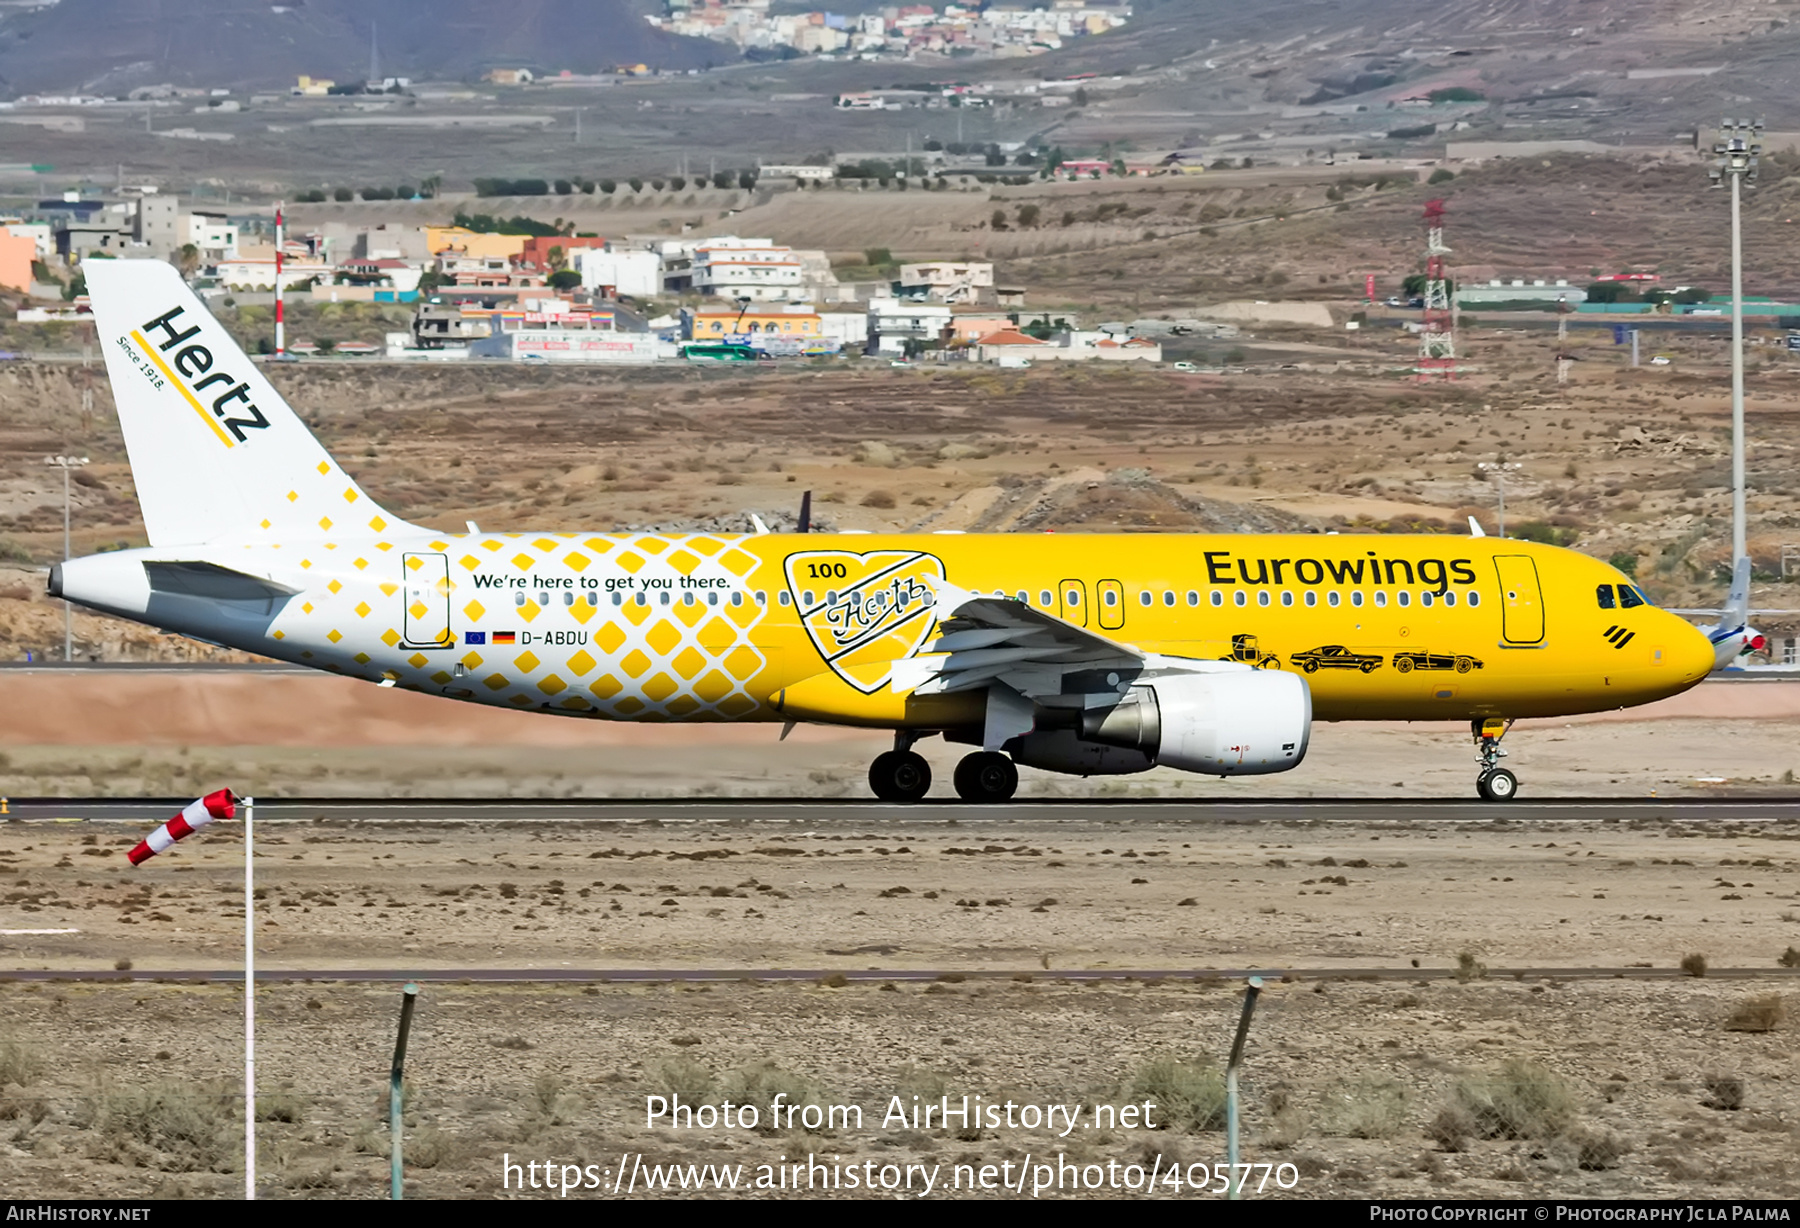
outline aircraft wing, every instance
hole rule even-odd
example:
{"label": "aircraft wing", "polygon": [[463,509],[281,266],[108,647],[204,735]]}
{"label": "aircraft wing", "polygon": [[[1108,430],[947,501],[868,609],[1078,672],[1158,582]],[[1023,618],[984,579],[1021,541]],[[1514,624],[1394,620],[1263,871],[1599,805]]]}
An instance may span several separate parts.
{"label": "aircraft wing", "polygon": [[930,579],[939,612],[938,638],[926,647],[927,654],[897,664],[895,686],[911,686],[918,694],[943,694],[1003,683],[1025,696],[1056,695],[1063,691],[1063,675],[1071,670],[1110,669],[1135,672],[1144,669],[1147,658],[1144,652],[1011,598],[979,596],[942,580]]}

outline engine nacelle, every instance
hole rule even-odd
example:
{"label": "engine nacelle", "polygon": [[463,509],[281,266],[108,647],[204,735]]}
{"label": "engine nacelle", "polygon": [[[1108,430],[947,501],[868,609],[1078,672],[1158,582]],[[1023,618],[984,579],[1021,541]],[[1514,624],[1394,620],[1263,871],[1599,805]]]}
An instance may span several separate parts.
{"label": "engine nacelle", "polygon": [[1019,764],[1044,770],[1080,776],[1131,774],[1150,770],[1155,764],[1142,750],[1081,739],[1073,729],[1039,729],[1007,742],[1005,748]]}
{"label": "engine nacelle", "polygon": [[1160,766],[1219,776],[1275,773],[1297,767],[1306,754],[1312,716],[1310,690],[1301,676],[1273,669],[1171,676],[1133,687],[1113,707],[1088,709],[1082,713],[1081,736],[1084,740],[1139,750]]}

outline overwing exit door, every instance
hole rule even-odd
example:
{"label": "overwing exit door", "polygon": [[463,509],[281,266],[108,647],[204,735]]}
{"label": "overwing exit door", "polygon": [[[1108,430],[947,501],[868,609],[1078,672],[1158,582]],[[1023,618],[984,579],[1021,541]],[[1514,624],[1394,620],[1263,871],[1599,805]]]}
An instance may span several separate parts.
{"label": "overwing exit door", "polygon": [[1088,626],[1087,598],[1085,582],[1075,579],[1064,579],[1059,586],[1059,614],[1064,620],[1079,626]]}

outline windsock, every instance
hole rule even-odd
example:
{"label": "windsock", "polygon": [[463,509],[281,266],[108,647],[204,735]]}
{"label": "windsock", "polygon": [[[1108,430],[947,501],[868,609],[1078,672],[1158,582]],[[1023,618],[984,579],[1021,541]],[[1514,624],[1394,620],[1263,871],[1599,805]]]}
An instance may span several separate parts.
{"label": "windsock", "polygon": [[133,866],[139,865],[154,855],[167,849],[175,843],[217,819],[234,819],[237,799],[230,789],[222,789],[188,805],[180,814],[158,828],[131,850],[127,857]]}

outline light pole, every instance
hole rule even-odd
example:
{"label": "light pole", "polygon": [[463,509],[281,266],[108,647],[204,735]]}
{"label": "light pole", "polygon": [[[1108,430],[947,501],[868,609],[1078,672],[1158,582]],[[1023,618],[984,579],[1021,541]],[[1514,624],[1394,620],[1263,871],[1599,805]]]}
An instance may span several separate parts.
{"label": "light pole", "polygon": [[[72,469],[88,465],[88,457],[55,456],[45,458],[46,465],[60,468],[63,472],[64,488],[63,526],[64,530],[64,562],[72,558],[71,543],[71,498],[70,475]],[[65,663],[72,662],[72,606],[65,600]]]}
{"label": "light pole", "polygon": [[1710,174],[1714,186],[1721,186],[1728,177],[1731,187],[1732,329],[1732,389],[1733,565],[1747,554],[1742,285],[1742,255],[1740,209],[1741,183],[1756,184],[1761,150],[1762,121],[1733,120],[1727,117],[1720,125],[1720,140],[1713,148],[1718,158]]}
{"label": "light pole", "polygon": [[1504,480],[1506,473],[1522,470],[1522,464],[1515,462],[1478,462],[1478,469],[1494,477],[1498,495],[1497,537],[1505,538],[1505,525]]}

